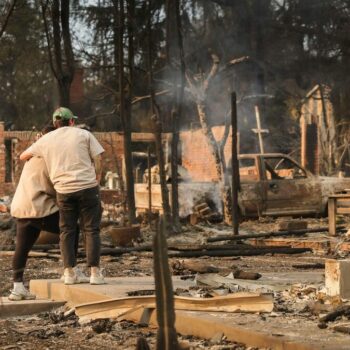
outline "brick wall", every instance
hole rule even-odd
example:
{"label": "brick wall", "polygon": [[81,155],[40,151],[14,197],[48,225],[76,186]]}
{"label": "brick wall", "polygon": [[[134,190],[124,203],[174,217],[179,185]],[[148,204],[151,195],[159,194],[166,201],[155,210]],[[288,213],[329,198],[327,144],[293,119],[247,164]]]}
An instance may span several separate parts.
{"label": "brick wall", "polygon": [[[181,132],[180,138],[182,145],[182,164],[188,171],[193,181],[216,181],[217,177],[214,157],[211,151],[207,140],[201,129]],[[227,140],[224,151],[225,155],[226,163],[230,160],[231,156],[231,131]],[[214,135],[217,141],[221,140],[224,134],[224,126],[218,126],[213,128]]]}
{"label": "brick wall", "polygon": [[[22,169],[24,163],[19,160],[19,155],[35,141],[36,132],[26,131],[6,131],[4,132],[2,123],[0,123],[0,196],[10,194],[14,192],[15,187],[19,180]],[[94,133],[94,134],[105,150],[105,152],[102,157],[102,166],[105,172],[109,171],[117,172],[117,164],[121,170],[124,151],[123,144],[123,137],[120,133],[112,132],[110,133]],[[14,160],[13,165],[13,183],[5,183],[5,149],[4,140],[9,139],[15,140],[13,152],[13,156]]]}
{"label": "brick wall", "polygon": [[[34,142],[36,133],[29,131],[4,131],[2,122],[0,124],[0,196],[13,193],[15,186],[19,179],[23,166],[23,162],[19,160],[19,155]],[[213,181],[217,180],[214,158],[205,137],[200,129],[197,130],[181,132],[180,137],[182,145],[182,165],[187,168],[191,177],[195,181]],[[115,172],[122,171],[124,154],[123,135],[121,133],[111,132],[107,133],[93,133],[106,151],[102,157],[102,165],[104,172],[110,171]],[[9,139],[15,140],[13,154],[13,183],[5,183],[5,149],[4,140]],[[147,133],[135,133],[131,136],[134,142],[154,142],[153,134]],[[224,127],[219,126],[212,129],[217,140],[221,140],[224,133]],[[231,148],[231,138],[229,135],[225,148],[226,161],[230,160]],[[170,142],[170,136],[164,133],[163,140]]]}
{"label": "brick wall", "polygon": [[123,135],[120,133],[112,132],[108,133],[104,133],[100,132],[101,133],[94,133],[95,136],[105,150],[102,156],[102,162],[103,176],[107,171],[118,172],[118,168],[122,172],[124,154]]}

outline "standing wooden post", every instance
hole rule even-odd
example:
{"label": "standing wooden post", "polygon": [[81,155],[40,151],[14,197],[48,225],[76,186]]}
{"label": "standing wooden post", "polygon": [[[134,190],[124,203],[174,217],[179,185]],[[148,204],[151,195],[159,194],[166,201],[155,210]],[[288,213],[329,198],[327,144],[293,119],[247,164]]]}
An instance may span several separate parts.
{"label": "standing wooden post", "polygon": [[181,227],[179,217],[179,207],[178,184],[178,156],[179,134],[179,122],[177,112],[176,110],[173,110],[171,114],[172,118],[172,129],[171,152],[171,198],[172,220],[173,226],[176,231],[181,231]]}
{"label": "standing wooden post", "polygon": [[148,210],[149,224],[151,224],[151,222],[152,214],[151,216],[152,210],[152,188],[151,169],[151,148],[152,147],[148,146],[148,186]]}
{"label": "standing wooden post", "polygon": [[254,133],[258,134],[259,143],[260,149],[260,154],[264,154],[264,147],[262,135],[263,133],[267,133],[269,132],[268,129],[262,129],[261,126],[260,114],[258,106],[255,106],[255,112],[256,116],[257,128],[256,129],[252,129]]}
{"label": "standing wooden post", "polygon": [[166,237],[167,236],[166,227],[163,217],[161,217],[158,223],[156,232],[153,241],[154,270],[156,299],[156,307],[158,326],[156,350],[180,350],[178,343],[175,325],[175,313],[173,287],[168,258],[168,251]]}
{"label": "standing wooden post", "polygon": [[336,230],[336,222],[337,206],[337,202],[336,204],[337,199],[335,198],[331,198],[331,196],[328,200],[328,215],[329,231],[329,235],[331,236],[335,236],[337,235]]}
{"label": "standing wooden post", "polygon": [[231,114],[232,136],[232,180],[232,215],[233,235],[239,235],[239,217],[238,196],[238,192],[240,189],[239,166],[237,152],[238,154],[237,131],[237,113],[236,94],[234,91],[231,95]]}

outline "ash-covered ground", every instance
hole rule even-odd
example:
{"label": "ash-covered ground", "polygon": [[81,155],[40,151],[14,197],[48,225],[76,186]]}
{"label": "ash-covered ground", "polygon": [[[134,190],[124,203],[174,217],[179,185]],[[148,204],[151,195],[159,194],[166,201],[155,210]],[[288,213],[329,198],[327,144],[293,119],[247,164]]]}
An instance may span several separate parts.
{"label": "ash-covered ground", "polygon": [[[103,320],[80,324],[75,314],[65,317],[63,308],[54,312],[25,317],[17,317],[4,320],[0,320],[0,349],[97,349],[135,349],[138,337],[145,337],[153,349],[156,339],[156,329],[143,325],[137,325],[127,321],[117,322],[113,320]],[[296,272],[295,264],[320,264],[320,268],[314,267],[311,271],[323,271],[324,255],[316,255],[309,252],[297,255],[272,255],[244,257],[210,257],[192,258],[191,261],[233,270],[237,269],[259,273],[284,272]],[[262,322],[269,323],[273,318],[280,317],[290,318],[291,322],[303,322],[306,318],[312,327],[318,325],[318,315],[307,305],[316,299],[316,290],[303,294],[304,286],[300,286],[300,291],[287,294],[283,293],[275,294],[275,309],[273,315],[255,315]],[[153,261],[151,252],[136,252],[117,256],[101,256],[101,264],[107,277],[128,276],[153,276]],[[62,271],[60,260],[53,258],[29,258],[25,276],[27,282],[31,279],[45,279],[60,278]],[[223,225],[204,225],[202,226],[186,226],[183,233],[169,237],[169,243],[197,243],[204,242],[207,237],[227,233],[228,228]],[[224,337],[217,339],[205,340],[179,336],[179,338],[184,347],[190,349],[214,349],[218,350],[231,349],[253,349],[241,344],[229,342]],[[11,277],[11,257],[3,255],[0,259],[0,290],[1,296],[7,296],[12,286]],[[241,224],[241,229],[257,233],[272,231],[276,230],[277,221],[272,219],[246,221]],[[148,229],[143,229],[142,244],[152,243],[152,232]],[[310,219],[310,226],[325,226],[326,220]],[[102,240],[105,245],[112,243],[106,228],[102,234]],[[188,271],[173,271],[174,274],[192,274]],[[250,316],[243,316],[239,322],[248,322]],[[170,258],[169,262],[172,267],[178,259]],[[84,270],[84,259],[79,259],[79,264]],[[296,298],[298,306],[295,305]]]}

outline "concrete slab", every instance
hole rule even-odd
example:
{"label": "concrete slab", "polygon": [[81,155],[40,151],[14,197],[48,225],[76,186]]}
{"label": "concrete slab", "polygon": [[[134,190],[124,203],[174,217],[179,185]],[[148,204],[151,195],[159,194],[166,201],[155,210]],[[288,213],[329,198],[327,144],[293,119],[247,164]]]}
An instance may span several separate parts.
{"label": "concrete slab", "polygon": [[[128,292],[138,290],[153,290],[155,289],[153,276],[146,276],[142,277],[126,277],[106,278],[107,284],[103,285],[78,284],[74,285],[64,285],[61,280],[30,280],[30,291],[38,296],[38,297],[61,301],[67,301],[71,306],[79,304],[126,297]],[[189,280],[181,280],[180,277],[175,276],[173,279],[173,283],[174,289],[179,288],[188,288],[195,283]]]}
{"label": "concrete slab", "polygon": [[282,287],[287,288],[292,285],[295,284],[319,285],[324,284],[324,271],[298,271],[292,272],[288,271],[283,273],[279,272],[267,273],[262,273],[262,277],[258,280],[253,282],[259,284],[265,284],[272,285],[278,287]]}
{"label": "concrete slab", "polygon": [[[61,280],[30,280],[30,291],[40,298],[61,301],[67,301],[70,306],[81,304],[126,297],[128,292],[139,290],[154,290],[154,280],[153,276],[146,276],[142,277],[125,277],[105,278],[108,284],[104,285],[77,284],[75,285],[64,285]],[[298,272],[270,273],[266,273],[262,274],[262,278],[256,281],[245,281],[247,284],[252,283],[255,285],[270,285],[272,290],[281,290],[288,289],[291,285],[300,283],[305,284],[319,285],[324,283],[323,272],[311,271],[296,271]],[[177,276],[173,276],[173,283],[174,289],[179,288],[188,288],[195,285],[195,282],[190,280],[182,280]]]}
{"label": "concrete slab", "polygon": [[11,301],[6,297],[0,297],[0,318],[4,318],[13,317],[19,316],[30,315],[42,312],[49,311],[64,305],[66,303],[63,301],[53,301],[45,299],[28,300],[18,301]]}
{"label": "concrete slab", "polygon": [[199,285],[210,286],[214,288],[218,288],[223,285],[227,288],[234,289],[236,284],[246,291],[267,293],[280,291],[289,290],[291,286],[298,284],[307,285],[311,285],[319,287],[324,285],[324,278],[322,272],[308,271],[299,272],[273,273],[263,273],[261,278],[258,280],[245,280],[235,279],[231,277],[224,277],[218,274],[202,274],[197,276],[196,280]]}

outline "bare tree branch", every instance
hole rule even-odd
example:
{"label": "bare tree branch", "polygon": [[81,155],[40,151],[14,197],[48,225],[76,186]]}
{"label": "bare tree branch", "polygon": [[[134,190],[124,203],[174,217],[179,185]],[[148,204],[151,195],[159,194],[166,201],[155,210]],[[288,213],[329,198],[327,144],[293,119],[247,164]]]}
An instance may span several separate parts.
{"label": "bare tree branch", "polygon": [[101,84],[102,87],[116,96],[119,96],[120,92],[114,89],[109,86],[106,85],[102,83]]}
{"label": "bare tree branch", "polygon": [[7,26],[10,18],[14,10],[17,0],[13,0],[11,4],[10,2],[10,6],[6,15],[5,16],[4,22],[0,27],[0,38],[1,38],[6,29]]}
{"label": "bare tree branch", "polygon": [[204,91],[206,91],[211,81],[215,76],[217,73],[219,69],[220,60],[218,56],[219,55],[214,54],[210,55],[212,56],[213,64],[211,70],[208,75],[208,76],[204,82],[203,85]]}
{"label": "bare tree branch", "polygon": [[[135,104],[144,100],[149,99],[153,96],[149,95],[144,95],[146,96],[135,97],[132,102],[132,104]],[[164,91],[155,92],[154,94],[155,96],[159,96],[169,94],[172,92],[169,90],[162,90]]]}
{"label": "bare tree branch", "polygon": [[95,114],[86,118],[85,119],[84,117],[85,121],[90,120],[92,120],[96,118],[113,117],[114,117],[117,112],[118,106],[114,106],[113,110],[109,112]]}
{"label": "bare tree branch", "polygon": [[197,100],[199,93],[198,95],[198,90],[192,78],[188,73],[186,70],[185,75],[185,77],[187,82],[189,86],[189,88],[191,92],[196,98]]}

